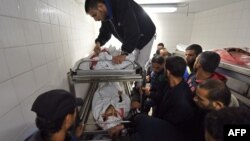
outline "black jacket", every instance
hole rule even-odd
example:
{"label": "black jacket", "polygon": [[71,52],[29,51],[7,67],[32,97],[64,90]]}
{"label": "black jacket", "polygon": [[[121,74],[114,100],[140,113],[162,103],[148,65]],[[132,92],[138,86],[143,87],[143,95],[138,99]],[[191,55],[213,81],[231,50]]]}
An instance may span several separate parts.
{"label": "black jacket", "polygon": [[[42,138],[41,133],[40,131],[37,131],[35,132],[27,138],[23,141],[46,141]],[[68,134],[66,134],[65,141],[78,141],[78,139],[74,136],[72,136]]]}
{"label": "black jacket", "polygon": [[103,45],[111,38],[111,34],[113,34],[121,43],[122,41],[122,48],[121,46],[122,51],[129,53],[131,53],[135,48],[140,49],[142,49],[152,38],[155,34],[156,29],[154,24],[150,18],[147,14],[142,8],[141,6],[140,6],[132,0],[104,0],[109,13],[108,16],[105,21],[102,21],[102,25],[101,26],[99,35],[95,42],[100,42],[102,46]]}
{"label": "black jacket", "polygon": [[195,131],[192,129],[194,118],[195,108],[196,110],[195,104],[192,99],[192,93],[187,83],[184,80],[174,87],[168,88],[164,94],[162,100],[159,105],[155,111],[155,116],[159,118],[169,122],[175,126],[179,131],[183,133],[183,134],[186,138],[187,141],[191,140],[193,141],[194,136],[193,136]]}

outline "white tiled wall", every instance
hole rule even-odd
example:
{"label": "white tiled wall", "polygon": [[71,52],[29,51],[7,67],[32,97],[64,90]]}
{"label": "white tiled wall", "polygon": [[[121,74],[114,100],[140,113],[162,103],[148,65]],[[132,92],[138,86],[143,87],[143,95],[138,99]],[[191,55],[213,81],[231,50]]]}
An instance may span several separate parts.
{"label": "white tiled wall", "polygon": [[170,52],[174,52],[177,44],[181,43],[183,44],[187,44],[190,42],[193,22],[194,16],[193,14],[189,14],[189,15],[182,13],[184,14],[154,14],[150,15],[156,26],[157,30],[157,35],[153,48],[152,53],[155,53],[156,47],[159,42],[163,42],[164,44]]}
{"label": "white tiled wall", "polygon": [[204,49],[218,48],[231,47],[250,47],[250,10],[250,0],[247,0],[228,5],[222,7],[207,11],[195,14],[195,18],[193,28],[191,43],[198,43],[202,45]]}
{"label": "white tiled wall", "polygon": [[93,42],[95,37],[94,32],[93,20],[86,15],[83,6],[76,3],[75,0],[0,0],[0,97],[0,141],[18,141],[22,140],[33,130],[35,114],[30,111],[31,106],[37,96],[43,92],[57,88],[68,89],[67,83],[66,74],[75,62],[87,54],[92,50]]}

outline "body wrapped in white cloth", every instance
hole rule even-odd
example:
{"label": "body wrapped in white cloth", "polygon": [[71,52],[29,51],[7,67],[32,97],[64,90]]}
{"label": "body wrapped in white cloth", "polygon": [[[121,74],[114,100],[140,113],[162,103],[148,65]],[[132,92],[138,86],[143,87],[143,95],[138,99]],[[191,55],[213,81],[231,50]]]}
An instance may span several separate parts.
{"label": "body wrapped in white cloth", "polygon": [[[102,123],[98,125],[104,129],[108,129],[120,123],[124,117],[126,117],[130,109],[130,97],[126,94],[124,92],[124,88],[117,82],[109,82],[107,83],[100,83],[98,88],[95,93],[94,96],[92,103],[92,108],[93,116],[97,123]],[[103,124],[103,122],[107,122],[107,124]]]}
{"label": "body wrapped in white cloth", "polygon": [[85,70],[112,70],[127,69],[131,69],[133,65],[132,64],[135,60],[135,58],[133,54],[128,54],[130,55],[126,56],[126,60],[122,62],[124,63],[118,64],[114,64],[112,61],[112,55],[107,49],[103,49],[101,53],[100,52],[98,56],[94,55],[91,55],[88,57],[81,59],[77,61],[72,69],[74,72],[76,69]]}

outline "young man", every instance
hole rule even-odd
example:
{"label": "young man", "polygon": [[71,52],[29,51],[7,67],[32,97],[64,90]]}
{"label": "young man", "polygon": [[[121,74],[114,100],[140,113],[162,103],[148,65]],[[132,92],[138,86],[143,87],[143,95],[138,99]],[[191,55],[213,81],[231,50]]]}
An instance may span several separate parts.
{"label": "young man", "polygon": [[192,44],[190,45],[186,48],[185,57],[187,63],[187,67],[185,72],[184,75],[184,79],[187,80],[189,76],[193,71],[193,67],[196,59],[196,56],[197,58],[199,54],[202,53],[202,47],[200,45],[196,44]]}
{"label": "young man", "polygon": [[75,135],[69,134],[69,130],[74,124],[76,117],[76,107],[81,105],[83,104],[82,100],[78,98],[76,99],[73,95],[68,92],[64,90],[51,90],[40,95],[35,101],[32,106],[32,111],[36,113],[36,123],[37,127],[39,130],[31,136],[25,141],[77,141],[77,137],[78,138],[82,135],[83,131],[83,126],[81,125],[76,128],[76,130]]}
{"label": "young man", "polygon": [[200,45],[196,44],[192,44],[190,45],[186,48],[185,57],[187,64],[187,65],[190,69],[192,73],[193,69],[194,63],[199,54],[202,53],[202,47]]}
{"label": "young man", "polygon": [[[178,56],[171,56],[166,59],[165,66],[165,74],[166,78],[169,82],[169,84],[166,83],[165,91],[161,99],[157,104],[157,107],[155,111],[155,117],[150,117],[142,114],[138,114],[135,118],[134,124],[137,136],[141,137],[145,141],[153,141],[166,140],[171,141],[171,140],[175,141],[184,139],[189,141],[193,141],[192,132],[193,132],[190,128],[192,124],[194,113],[195,108],[193,104],[194,104],[191,96],[191,92],[187,84],[182,77],[185,71],[186,63],[184,59]],[[123,125],[120,125],[110,130],[112,134],[117,133],[118,129],[121,130]]]}
{"label": "young man", "polygon": [[193,119],[195,107],[194,107],[191,95],[191,92],[188,86],[188,85],[182,77],[185,71],[186,65],[186,63],[184,59],[178,56],[172,56],[167,58],[166,57],[165,68],[165,75],[167,80],[168,80],[170,87],[166,86],[169,84],[166,84],[165,91],[165,92],[155,111],[155,117],[157,117],[166,121],[174,125],[183,136],[186,137],[186,140],[192,140],[192,137],[190,136],[189,129],[191,124],[190,123]]}
{"label": "young man", "polygon": [[194,130],[196,133],[196,140],[199,141],[203,141],[205,140],[204,133],[204,119],[207,114],[208,113],[212,111],[217,111],[229,106],[229,105],[231,101],[231,93],[229,89],[225,84],[223,81],[215,79],[209,79],[204,81],[199,84],[196,90],[196,95],[193,99],[198,107],[197,111],[196,112],[195,120],[193,126],[195,128],[191,129]]}
{"label": "young man", "polygon": [[[157,56],[161,56],[165,59],[170,56],[171,56],[171,53],[168,52],[166,48],[161,48],[157,50],[156,53],[155,55],[154,53],[154,57]],[[152,71],[153,67],[152,69],[152,60],[151,58],[147,64],[146,69],[147,67],[146,76],[146,81],[149,82],[150,82],[150,78]]]}
{"label": "young man", "polygon": [[100,51],[100,47],[104,45],[111,37],[113,34],[122,44],[121,49],[122,51],[120,55],[113,57],[113,63],[119,64],[124,61],[126,56],[134,51],[136,57],[136,61],[144,68],[147,61],[148,61],[154,39],[156,29],[154,24],[142,7],[132,0],[85,0],[85,12],[95,19],[95,21],[101,21],[102,23],[99,35],[95,41],[95,46],[94,51],[98,54]]}
{"label": "young man", "polygon": [[157,50],[162,49],[160,48],[165,48],[163,43],[158,43],[157,46]]}
{"label": "young man", "polygon": [[220,62],[220,57],[217,53],[210,51],[205,51],[207,52],[202,52],[196,59],[194,66],[194,72],[196,72],[192,74],[187,81],[192,92],[195,94],[195,91],[198,84],[205,80],[209,79],[209,78],[222,80],[222,81],[226,82],[226,77],[220,74],[215,72],[215,71],[218,66]]}
{"label": "young man", "polygon": [[[207,115],[205,119],[205,135],[206,141],[224,141],[224,129],[225,125],[246,125],[250,126],[250,110],[246,108],[239,108],[234,107],[230,108],[225,108],[221,110],[212,112]],[[249,139],[250,138],[242,137],[241,141],[248,141]],[[233,139],[234,139],[234,137],[230,138]],[[247,132],[249,132],[248,129]],[[248,135],[250,134],[248,133],[247,133]]]}
{"label": "young man", "polygon": [[159,55],[165,57],[165,58],[171,56],[171,53],[168,52],[166,48],[161,48],[156,51],[156,55]]}
{"label": "young man", "polygon": [[163,90],[167,85],[168,83],[165,77],[164,71],[165,61],[164,57],[158,55],[153,57],[151,62],[152,64],[152,70],[153,70],[151,74],[150,75],[150,86],[143,88],[144,92],[144,94],[148,97],[146,101],[145,102],[145,111],[147,114],[151,107],[152,107],[156,106],[162,98],[163,94]]}
{"label": "young man", "polygon": [[225,83],[220,80],[213,79],[209,79],[205,81],[204,81],[198,85],[197,89],[196,90],[196,95],[194,98],[194,100],[198,107],[199,107],[204,110],[212,111],[215,110],[219,110],[225,107],[228,107],[230,103],[231,99],[231,93],[229,89],[225,84]]}

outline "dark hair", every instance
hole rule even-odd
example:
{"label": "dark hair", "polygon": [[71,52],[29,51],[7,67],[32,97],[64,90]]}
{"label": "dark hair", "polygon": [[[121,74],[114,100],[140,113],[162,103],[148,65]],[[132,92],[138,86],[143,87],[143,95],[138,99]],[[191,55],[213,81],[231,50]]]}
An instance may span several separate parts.
{"label": "dark hair", "polygon": [[208,51],[204,51],[206,52],[202,52],[199,57],[199,62],[201,65],[204,71],[208,72],[213,73],[218,66],[220,62],[220,57],[216,52]]}
{"label": "dark hair", "polygon": [[36,120],[36,125],[39,130],[41,134],[41,137],[45,140],[49,140],[54,133],[58,132],[61,128],[65,118],[67,114],[72,114],[74,114],[75,110],[75,108],[73,108],[65,115],[58,119],[53,121],[45,119],[46,118],[38,117],[37,115]]}
{"label": "dark hair", "polygon": [[96,8],[98,3],[104,3],[104,0],[86,0],[85,3],[85,12],[88,13],[91,8]]}
{"label": "dark hair", "polygon": [[223,81],[216,79],[210,79],[206,80],[199,84],[198,87],[204,89],[208,90],[208,97],[206,97],[210,100],[214,101],[218,101],[222,102],[225,106],[228,106],[230,104],[231,100],[231,93],[229,89]]}
{"label": "dark hair", "polygon": [[158,46],[163,46],[164,48],[164,44],[162,43],[158,43],[157,47]]}
{"label": "dark hair", "polygon": [[167,58],[166,59],[165,68],[170,71],[171,74],[177,77],[182,77],[184,74],[186,67],[186,61],[182,58],[178,56],[171,56]]}
{"label": "dark hair", "polygon": [[196,44],[192,44],[190,45],[185,49],[188,50],[194,50],[197,57],[201,52],[202,54],[202,47],[200,45]]}
{"label": "dark hair", "polygon": [[160,51],[162,50],[166,50],[167,52],[167,49],[165,48],[159,48],[161,49],[157,49],[156,54],[159,55],[160,55]]}
{"label": "dark hair", "polygon": [[151,63],[152,61],[152,63],[163,64],[164,62],[164,57],[163,57],[159,55],[155,55],[152,59]]}
{"label": "dark hair", "polygon": [[224,125],[245,125],[245,124],[249,125],[250,123],[250,111],[248,108],[238,107],[232,107],[230,108],[224,108],[218,111],[214,111],[207,114],[205,120],[205,127],[207,132],[214,138],[218,141],[222,141],[224,140],[223,131]]}

